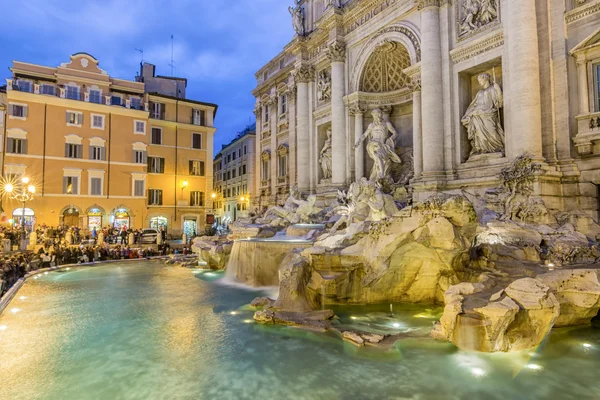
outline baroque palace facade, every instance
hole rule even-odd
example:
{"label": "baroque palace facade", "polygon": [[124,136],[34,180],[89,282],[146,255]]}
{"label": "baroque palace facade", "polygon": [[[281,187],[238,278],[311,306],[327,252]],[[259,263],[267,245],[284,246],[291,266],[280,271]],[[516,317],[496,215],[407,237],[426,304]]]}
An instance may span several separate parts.
{"label": "baroque palace facade", "polygon": [[[418,201],[437,191],[457,191],[463,189],[480,194],[500,184],[499,172],[524,153],[541,166],[533,190],[551,210],[582,210],[597,218],[600,170],[600,0],[297,0],[289,10],[296,35],[291,42],[256,74],[257,161],[257,206],[283,202],[291,185],[297,185],[302,192],[328,196],[362,177],[392,176],[395,183],[405,183]],[[286,170],[278,168],[284,158]],[[370,146],[379,140],[380,146]]]}
{"label": "baroque palace facade", "polygon": [[[4,182],[19,182],[21,176],[28,176],[37,189],[35,198],[25,206],[27,224],[65,225],[91,229],[99,226],[163,227],[172,235],[202,233],[209,219],[206,195],[212,191],[213,120],[218,106],[185,98],[186,79],[155,76],[153,64],[142,64],[141,74],[133,81],[113,78],[98,66],[98,60],[85,52],[71,55],[70,61],[56,68],[15,61],[11,69],[13,76],[7,80],[6,93],[7,116],[2,139],[2,166]],[[22,205],[4,196],[3,207],[8,218],[21,221]]]}

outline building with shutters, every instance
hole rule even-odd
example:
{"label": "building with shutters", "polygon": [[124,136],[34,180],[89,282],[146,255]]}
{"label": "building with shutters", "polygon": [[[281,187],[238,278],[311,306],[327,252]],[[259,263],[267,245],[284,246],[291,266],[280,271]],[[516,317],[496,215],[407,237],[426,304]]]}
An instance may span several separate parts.
{"label": "building with shutters", "polygon": [[[213,120],[218,106],[184,98],[187,81],[181,78],[154,77],[154,66],[142,65],[142,73],[133,81],[114,78],[100,68],[98,60],[86,53],[77,53],[70,56],[70,61],[55,68],[15,61],[11,67],[12,76],[6,86],[6,124],[2,141],[2,169],[4,182],[19,182],[21,176],[29,176],[37,189],[36,198],[25,206],[27,224],[67,225],[90,229],[108,225],[138,228],[163,226],[172,236],[179,236],[185,230],[190,234],[203,232],[207,217],[206,194],[212,191],[212,176]],[[18,223],[22,212],[21,205],[4,198],[3,205],[7,216]],[[169,91],[149,93],[144,78],[152,80],[151,90],[169,87],[169,80],[178,82],[180,97]]]}
{"label": "building with shutters", "polygon": [[223,146],[221,151],[214,158],[215,183],[214,188],[217,220],[222,224],[228,224],[234,222],[241,217],[247,217],[252,210],[250,205],[256,189],[255,183],[256,143],[256,129],[255,124],[247,127],[241,132],[228,144]]}

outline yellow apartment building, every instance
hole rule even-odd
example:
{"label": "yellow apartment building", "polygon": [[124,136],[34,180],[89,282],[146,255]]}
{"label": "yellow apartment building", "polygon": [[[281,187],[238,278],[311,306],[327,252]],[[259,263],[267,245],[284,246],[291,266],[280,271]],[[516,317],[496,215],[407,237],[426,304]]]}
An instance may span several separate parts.
{"label": "yellow apartment building", "polygon": [[[19,183],[22,176],[28,176],[36,187],[36,197],[25,205],[26,223],[30,226],[37,224],[78,226],[89,229],[106,225],[137,228],[164,226],[172,236],[179,236],[185,229],[190,233],[204,232],[206,219],[205,194],[212,191],[212,146],[215,130],[212,126],[217,105],[147,93],[144,82],[113,78],[98,66],[98,60],[86,53],[77,53],[70,56],[70,61],[55,68],[14,61],[6,88],[6,120],[2,143],[2,168],[4,182]],[[3,207],[10,220],[20,221],[23,210],[21,204],[4,194]]]}

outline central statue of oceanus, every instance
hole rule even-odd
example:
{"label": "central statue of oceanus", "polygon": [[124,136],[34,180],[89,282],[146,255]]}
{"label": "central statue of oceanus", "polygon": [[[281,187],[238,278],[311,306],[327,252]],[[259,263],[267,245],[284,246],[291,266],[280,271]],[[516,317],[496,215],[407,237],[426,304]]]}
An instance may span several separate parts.
{"label": "central statue of oceanus", "polygon": [[[369,126],[366,132],[360,137],[354,148],[358,148],[364,140],[368,138],[368,142],[366,147],[368,155],[374,162],[372,170],[369,179],[376,182],[382,179],[390,177],[390,170],[392,163],[401,163],[401,160],[395,152],[395,140],[399,134],[390,122],[383,120],[383,112],[378,108],[372,111],[373,121]],[[388,133],[393,134],[388,138]]]}

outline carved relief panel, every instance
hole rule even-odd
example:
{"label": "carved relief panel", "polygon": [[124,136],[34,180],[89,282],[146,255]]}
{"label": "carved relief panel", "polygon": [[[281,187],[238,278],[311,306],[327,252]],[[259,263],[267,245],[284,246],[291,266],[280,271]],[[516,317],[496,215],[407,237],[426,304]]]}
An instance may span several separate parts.
{"label": "carved relief panel", "polygon": [[456,2],[457,12],[457,36],[459,41],[470,37],[495,26],[500,23],[500,0],[460,0]]}

